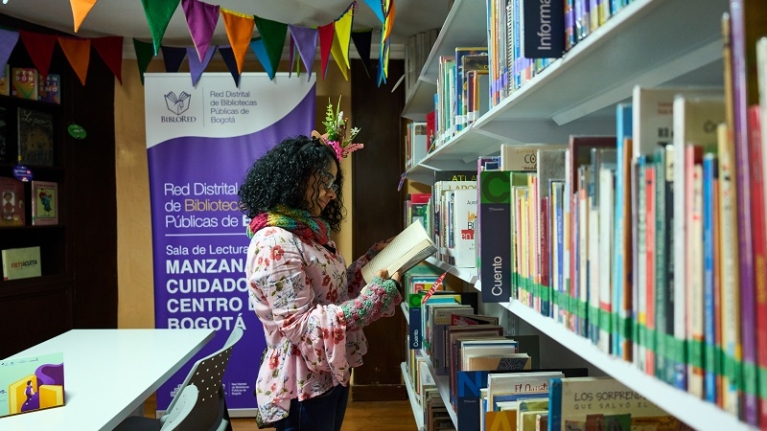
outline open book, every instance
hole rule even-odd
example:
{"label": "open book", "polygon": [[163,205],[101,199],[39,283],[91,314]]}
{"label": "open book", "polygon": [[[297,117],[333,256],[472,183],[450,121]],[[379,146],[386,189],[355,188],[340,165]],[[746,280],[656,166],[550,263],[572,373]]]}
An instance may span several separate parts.
{"label": "open book", "polygon": [[415,221],[399,234],[382,250],[361,269],[364,280],[368,283],[375,277],[378,270],[383,269],[387,269],[390,276],[399,271],[401,276],[406,271],[437,251],[437,250],[420,221]]}

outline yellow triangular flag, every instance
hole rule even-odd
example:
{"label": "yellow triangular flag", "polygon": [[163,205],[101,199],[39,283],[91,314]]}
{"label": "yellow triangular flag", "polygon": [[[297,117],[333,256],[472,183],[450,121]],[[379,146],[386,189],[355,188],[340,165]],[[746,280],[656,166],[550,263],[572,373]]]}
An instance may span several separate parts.
{"label": "yellow triangular flag", "polygon": [[220,8],[220,13],[224,21],[227,35],[229,41],[234,54],[238,69],[238,73],[242,73],[245,57],[250,44],[255,24],[253,15],[248,15],[228,10],[224,8]]}
{"label": "yellow triangular flag", "polygon": [[337,39],[345,63],[347,68],[350,68],[349,55],[349,50],[353,20],[353,16],[354,6],[352,5],[347,10],[334,24],[335,34],[335,39]]}
{"label": "yellow triangular flag", "polygon": [[91,43],[90,39],[83,39],[67,37],[58,37],[58,42],[71,66],[77,75],[82,85],[85,86],[89,63],[90,53],[90,47]]}
{"label": "yellow triangular flag", "polygon": [[94,5],[98,0],[70,0],[70,3],[73,15],[74,21],[74,32],[77,33],[81,24]]}

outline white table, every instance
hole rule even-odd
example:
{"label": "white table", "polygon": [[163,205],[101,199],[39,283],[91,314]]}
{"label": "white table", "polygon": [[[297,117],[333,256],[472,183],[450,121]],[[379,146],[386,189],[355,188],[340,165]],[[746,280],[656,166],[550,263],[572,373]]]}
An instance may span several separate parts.
{"label": "white table", "polygon": [[68,431],[111,430],[134,411],[170,377],[178,370],[215,335],[215,331],[208,329],[174,330],[165,329],[97,329],[93,330],[72,330],[12,356],[16,357],[60,351],[64,352],[65,406],[0,418],[0,431]]}

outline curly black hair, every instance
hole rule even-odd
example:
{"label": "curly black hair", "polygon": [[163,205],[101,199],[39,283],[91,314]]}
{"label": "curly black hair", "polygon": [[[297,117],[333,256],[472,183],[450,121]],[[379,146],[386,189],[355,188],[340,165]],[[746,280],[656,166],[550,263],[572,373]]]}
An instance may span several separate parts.
{"label": "curly black hair", "polygon": [[320,140],[300,135],[295,137],[287,138],[254,162],[243,181],[238,193],[241,211],[251,218],[270,210],[279,204],[292,208],[310,210],[311,203],[306,201],[305,197],[310,177],[317,172],[322,181],[313,183],[315,196],[319,194],[319,188],[334,178],[329,169],[332,163],[336,163],[338,170],[334,183],[336,187],[336,197],[327,204],[321,213],[321,217],[328,222],[332,231],[339,231],[341,223],[345,215],[342,193],[343,183],[343,175],[333,149],[324,144]]}

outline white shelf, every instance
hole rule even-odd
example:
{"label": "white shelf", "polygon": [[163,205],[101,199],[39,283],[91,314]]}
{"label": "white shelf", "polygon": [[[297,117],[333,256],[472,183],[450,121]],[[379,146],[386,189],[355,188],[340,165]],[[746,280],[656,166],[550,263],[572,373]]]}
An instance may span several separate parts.
{"label": "white shelf", "polygon": [[478,279],[477,268],[459,268],[441,261],[432,256],[426,259],[426,262],[445,271],[470,284],[476,283]]}
{"label": "white shelf", "polygon": [[458,429],[458,424],[457,415],[451,403],[450,397],[449,376],[445,375],[437,375],[428,356],[426,360],[430,374],[446,407],[448,413],[454,426]]}
{"label": "white shelf", "polygon": [[406,102],[403,110],[401,116],[414,121],[425,121],[428,113],[434,110],[434,96],[436,93],[436,84],[424,81],[419,78],[415,83],[412,89],[409,89],[406,98]]}
{"label": "white shelf", "polygon": [[543,333],[555,340],[595,366],[660,407],[669,406],[668,412],[695,429],[700,430],[756,431],[756,429],[740,421],[734,416],[707,402],[695,397],[643,372],[630,363],[601,351],[589,340],[574,333],[550,318],[544,316],[516,300],[501,305]]}
{"label": "white shelf", "polygon": [[406,362],[402,362],[400,366],[404,382],[415,420],[418,431],[424,430],[424,417],[422,407],[418,403],[416,397],[416,392],[412,386]]}
{"label": "white shelf", "polygon": [[[721,86],[723,78],[721,28],[720,17],[728,8],[728,0],[636,0],[612,17],[601,27],[588,36],[526,84],[471,125],[424,158],[422,163],[437,168],[444,164],[462,163],[464,167],[474,168],[477,157],[499,153],[500,143],[566,143],[570,134],[615,134],[614,104],[630,99],[632,88],[636,85],[653,87],[663,85],[702,85]],[[465,46],[481,32],[485,32],[485,9],[473,0],[457,0],[446,21],[422,71],[421,78],[427,81],[436,75],[439,55],[447,55],[457,46]]]}

